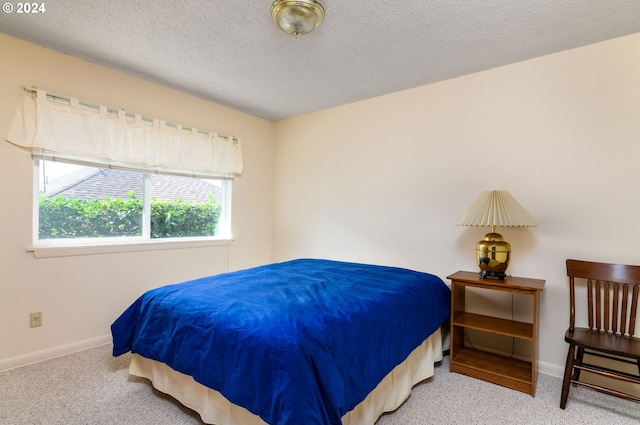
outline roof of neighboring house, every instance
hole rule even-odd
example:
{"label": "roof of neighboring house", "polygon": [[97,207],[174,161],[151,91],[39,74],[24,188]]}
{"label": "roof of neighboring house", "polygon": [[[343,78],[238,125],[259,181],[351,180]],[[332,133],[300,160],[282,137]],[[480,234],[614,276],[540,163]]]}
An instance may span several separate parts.
{"label": "roof of neighboring house", "polygon": [[[107,196],[114,198],[129,199],[132,192],[137,199],[143,199],[144,178],[142,173],[87,167],[48,181],[46,188],[45,195],[49,198],[59,195],[69,198],[84,200],[94,200],[103,199]],[[209,201],[209,193],[219,202],[221,195],[219,187],[203,179],[173,176],[158,174],[150,174],[152,197],[161,200],[174,200],[178,199],[186,201],[203,203]]]}

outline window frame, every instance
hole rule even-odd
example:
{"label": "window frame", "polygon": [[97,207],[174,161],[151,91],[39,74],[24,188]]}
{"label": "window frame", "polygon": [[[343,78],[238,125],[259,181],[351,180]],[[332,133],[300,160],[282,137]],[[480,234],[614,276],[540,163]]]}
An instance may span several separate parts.
{"label": "window frame", "polygon": [[[41,258],[74,255],[85,255],[107,253],[192,248],[211,246],[222,246],[229,245],[233,239],[231,233],[231,219],[232,179],[217,179],[213,178],[208,180],[217,180],[221,182],[221,211],[218,223],[220,230],[216,236],[205,236],[162,238],[150,238],[150,221],[151,197],[146,195],[151,192],[150,173],[142,171],[128,170],[144,175],[143,231],[143,235],[139,236],[106,237],[96,238],[39,239],[39,211],[41,162],[45,159],[33,158],[32,209],[32,245],[27,248],[27,252],[33,252],[36,258]],[[88,163],[86,166],[97,168],[102,168]]]}

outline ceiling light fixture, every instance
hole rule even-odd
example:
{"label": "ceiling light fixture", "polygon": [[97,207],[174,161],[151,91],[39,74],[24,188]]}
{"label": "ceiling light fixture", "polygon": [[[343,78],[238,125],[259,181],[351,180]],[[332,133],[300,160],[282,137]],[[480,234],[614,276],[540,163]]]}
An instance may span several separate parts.
{"label": "ceiling light fixture", "polygon": [[323,6],[317,0],[275,0],[271,6],[271,14],[275,22],[281,30],[296,37],[297,38],[312,31],[320,25],[324,17],[325,13]]}

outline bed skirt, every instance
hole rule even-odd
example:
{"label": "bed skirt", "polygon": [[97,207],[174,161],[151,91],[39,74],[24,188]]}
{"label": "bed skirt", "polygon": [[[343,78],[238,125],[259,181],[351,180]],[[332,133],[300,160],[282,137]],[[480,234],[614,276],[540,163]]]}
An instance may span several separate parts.
{"label": "bed skirt", "polygon": [[[199,413],[204,423],[219,425],[268,425],[258,416],[241,407],[231,403],[218,392],[197,382],[191,377],[176,371],[163,363],[134,354],[129,367],[130,374],[148,379],[156,389],[173,397],[187,407]],[[397,409],[408,397],[414,385],[434,375],[434,363],[442,361],[442,338],[440,329],[438,329],[410,354],[405,361],[394,368],[366,398],[352,410],[342,417],[342,425],[373,425],[382,414]]]}

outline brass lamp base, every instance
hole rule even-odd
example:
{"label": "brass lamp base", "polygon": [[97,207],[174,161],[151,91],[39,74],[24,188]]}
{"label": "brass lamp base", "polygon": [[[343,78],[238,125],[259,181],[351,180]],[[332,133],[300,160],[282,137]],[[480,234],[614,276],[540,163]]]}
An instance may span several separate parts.
{"label": "brass lamp base", "polygon": [[494,232],[485,235],[484,239],[478,242],[476,246],[477,254],[477,259],[480,270],[480,274],[483,279],[492,278],[503,280],[507,277],[506,270],[509,264],[510,259],[511,247],[509,243],[505,241],[501,235]]}

